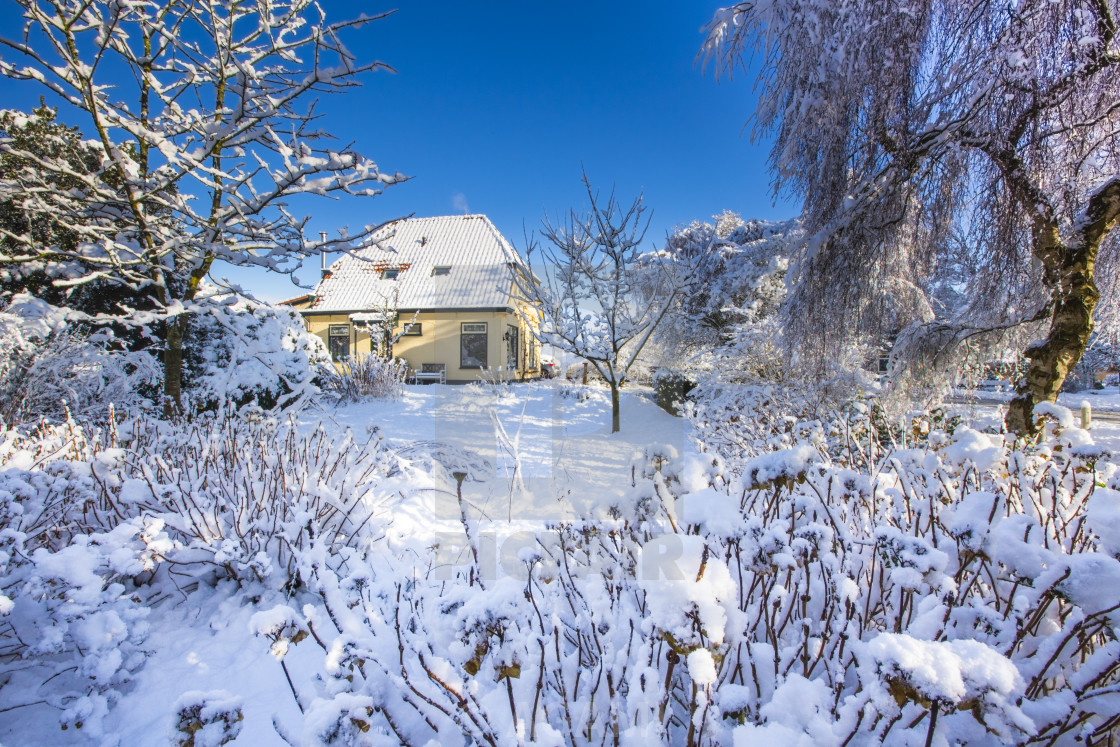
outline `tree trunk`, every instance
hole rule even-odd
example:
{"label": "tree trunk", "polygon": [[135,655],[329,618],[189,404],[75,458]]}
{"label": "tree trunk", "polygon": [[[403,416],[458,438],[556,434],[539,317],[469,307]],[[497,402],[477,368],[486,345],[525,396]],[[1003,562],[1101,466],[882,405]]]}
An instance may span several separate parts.
{"label": "tree trunk", "polygon": [[620,431],[620,387],[619,382],[613,380],[610,382],[611,390],[612,412],[612,433],[616,433]]}
{"label": "tree trunk", "polygon": [[[1046,262],[1045,271],[1056,278],[1054,309],[1048,338],[1030,346],[1024,354],[1031,360],[1025,379],[1020,383],[1016,395],[1009,405],[1005,420],[1007,431],[1020,435],[1032,435],[1037,430],[1033,415],[1034,404],[1041,402],[1055,402],[1066,377],[1081,358],[1093,330],[1092,314],[1100,297],[1094,278],[1094,268],[1098,250],[1103,239],[1120,218],[1120,179],[1114,179],[1092,196],[1082,224],[1067,244],[1063,245],[1055,241],[1035,253]],[[1054,226],[1052,236],[1058,234]]]}
{"label": "tree trunk", "polygon": [[186,316],[181,314],[167,320],[166,327],[164,361],[163,413],[166,418],[182,412],[181,394],[182,376],[183,342],[186,323]]}
{"label": "tree trunk", "polygon": [[1021,435],[1033,434],[1036,430],[1033,414],[1034,404],[1041,402],[1055,402],[1067,375],[1079,361],[1088,343],[1093,329],[1092,314],[1100,296],[1092,274],[1097,247],[1083,247],[1064,251],[1068,258],[1062,270],[1062,276],[1048,337],[1028,348],[1024,354],[1031,360],[1028,371],[1008,409],[1005,421],[1008,431]]}

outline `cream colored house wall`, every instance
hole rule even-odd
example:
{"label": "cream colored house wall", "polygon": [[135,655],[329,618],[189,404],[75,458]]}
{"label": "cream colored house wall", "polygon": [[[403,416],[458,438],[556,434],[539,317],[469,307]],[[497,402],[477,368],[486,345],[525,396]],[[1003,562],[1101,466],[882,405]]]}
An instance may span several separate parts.
{"label": "cream colored house wall", "polygon": [[350,326],[351,354],[370,352],[369,334],[353,327],[348,315],[311,315],[305,314],[304,317],[307,330],[321,338],[329,346],[329,326],[345,324]]}
{"label": "cream colored house wall", "polygon": [[[506,312],[480,311],[431,311],[418,314],[415,322],[421,326],[421,335],[402,335],[393,347],[393,355],[406,359],[410,368],[419,369],[426,363],[443,363],[446,367],[446,377],[449,382],[471,382],[479,379],[480,372],[477,368],[460,369],[460,337],[462,323],[487,323],[487,366],[494,369],[506,366],[506,342],[504,335],[510,325],[519,329],[519,348],[517,378],[531,378],[539,375],[539,345],[530,333],[520,315]],[[329,327],[333,324],[351,324],[351,354],[368,354],[371,350],[369,333],[360,328],[355,329],[347,315],[329,315],[304,312],[308,330],[328,342]],[[527,341],[536,348],[536,355],[532,356],[535,365],[528,368]],[[412,320],[412,313],[402,312],[400,316],[401,327]]]}

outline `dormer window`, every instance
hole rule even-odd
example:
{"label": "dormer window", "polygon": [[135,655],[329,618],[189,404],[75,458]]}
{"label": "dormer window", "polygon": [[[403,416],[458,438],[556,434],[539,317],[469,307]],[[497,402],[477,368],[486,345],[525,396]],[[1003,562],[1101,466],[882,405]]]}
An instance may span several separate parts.
{"label": "dormer window", "polygon": [[446,276],[450,275],[451,267],[449,266],[435,266],[432,271],[432,277],[442,276]]}
{"label": "dormer window", "polygon": [[396,280],[400,272],[400,268],[386,268],[381,271],[381,279],[386,280]]}

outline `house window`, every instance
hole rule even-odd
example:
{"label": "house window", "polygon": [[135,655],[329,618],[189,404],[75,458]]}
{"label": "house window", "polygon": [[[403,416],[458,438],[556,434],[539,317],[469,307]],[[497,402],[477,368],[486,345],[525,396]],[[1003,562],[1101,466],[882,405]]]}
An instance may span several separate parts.
{"label": "house window", "polygon": [[329,325],[328,344],[330,354],[333,361],[337,361],[350,355],[350,325],[346,324],[339,324],[337,325]]}
{"label": "house window", "polygon": [[450,266],[435,266],[432,271],[432,277],[441,276],[447,276],[450,274],[451,268]]}
{"label": "house window", "polygon": [[384,280],[396,280],[400,272],[400,268],[386,268],[381,271],[381,278]]}
{"label": "house window", "polygon": [[461,368],[476,368],[481,369],[487,367],[487,353],[488,339],[486,323],[461,323]]}
{"label": "house window", "polygon": [[422,323],[413,323],[405,326],[401,336],[422,336]]}
{"label": "house window", "polygon": [[513,371],[518,368],[518,353],[519,331],[517,327],[508,325],[505,337],[506,343],[506,365],[507,369]]}

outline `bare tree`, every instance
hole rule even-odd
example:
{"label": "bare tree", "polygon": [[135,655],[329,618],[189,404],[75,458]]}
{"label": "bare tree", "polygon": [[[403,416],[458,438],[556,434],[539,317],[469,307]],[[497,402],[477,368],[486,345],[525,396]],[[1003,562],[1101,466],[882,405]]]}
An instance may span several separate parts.
{"label": "bare tree", "polygon": [[969,339],[986,326],[1001,332],[1017,324],[1049,319],[1048,337],[1026,347],[1030,367],[1006,416],[1007,429],[1020,434],[1033,431],[1033,403],[1053,400],[1090,339],[1099,293],[1095,280],[1096,262],[1114,264],[1118,249],[1113,230],[1120,217],[1120,61],[1116,0],[1030,0],[1014,3],[937,0],[812,0],[796,5],[744,2],[716,13],[702,54],[717,60],[721,72],[731,73],[754,51],[763,56],[755,136],[775,136],[771,159],[776,188],[803,193],[806,226],[813,238],[798,262],[787,309],[790,331],[806,341],[846,343],[845,331],[867,333],[933,318],[924,287],[941,246],[953,236],[964,235],[983,267],[969,287],[970,300],[955,323]]}
{"label": "bare tree", "polygon": [[419,315],[418,309],[407,321],[400,320],[399,305],[399,289],[394,287],[390,293],[384,294],[378,292],[368,305],[366,311],[351,315],[351,320],[360,328],[364,328],[370,337],[371,354],[378,358],[387,358],[392,357],[394,346],[417,322]]}
{"label": "bare tree", "polygon": [[551,246],[543,248],[530,236],[525,259],[531,267],[535,253],[540,255],[548,266],[541,279],[515,272],[515,285],[522,300],[544,313],[538,335],[541,342],[588,360],[610,386],[612,403],[612,432],[620,431],[620,390],[641,352],[676,297],[679,286],[667,276],[661,296],[644,303],[638,298],[636,266],[640,258],[639,248],[649,224],[640,194],[625,211],[611,193],[604,205],[584,173],[582,180],[591,205],[586,213],[571,211],[564,223],[543,222],[542,234]]}
{"label": "bare tree", "polygon": [[[361,74],[388,67],[380,62],[360,63],[339,38],[341,33],[382,16],[328,24],[314,0],[189,0],[161,3],[72,0],[16,0],[26,21],[21,35],[0,37],[0,46],[15,54],[0,60],[0,74],[42,87],[51,99],[80,113],[79,125],[100,157],[100,168],[77,174],[62,157],[26,152],[14,153],[36,165],[23,171],[21,181],[0,186],[21,191],[39,213],[56,215],[79,239],[75,248],[39,243],[33,233],[6,232],[7,263],[66,262],[85,269],[57,280],[70,286],[105,277],[148,294],[160,306],[165,323],[164,392],[168,408],[179,406],[186,310],[215,261],[291,273],[305,256],[329,250],[347,250],[376,226],[325,244],[307,244],[302,233],[306,221],[289,211],[287,199],[298,194],[372,196],[404,177],[382,173],[374,163],[349,146],[327,148],[328,135],[317,126],[316,96],[355,87]],[[61,174],[81,185],[64,193],[48,188]]]}

